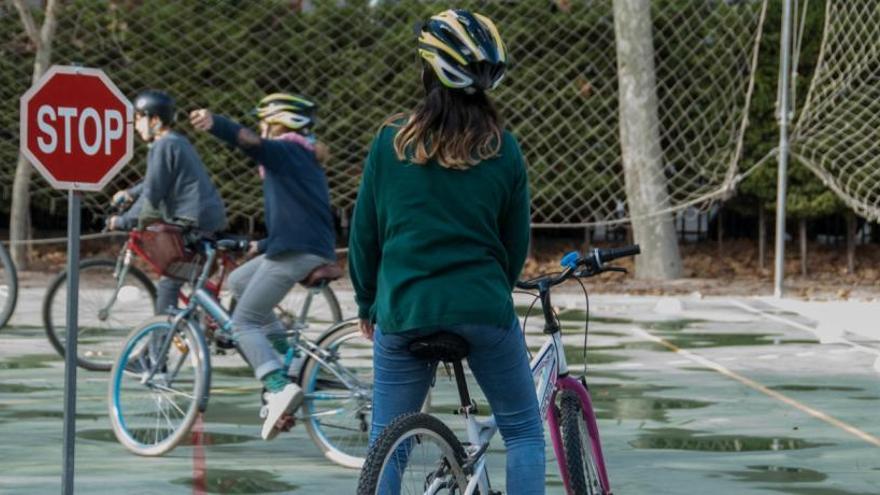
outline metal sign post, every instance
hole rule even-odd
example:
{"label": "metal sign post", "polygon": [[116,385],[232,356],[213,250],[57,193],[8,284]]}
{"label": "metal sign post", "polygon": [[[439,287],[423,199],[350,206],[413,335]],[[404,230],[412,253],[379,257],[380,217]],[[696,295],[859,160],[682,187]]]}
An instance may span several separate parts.
{"label": "metal sign post", "polygon": [[99,69],[56,65],[50,68],[20,99],[20,151],[54,188],[68,190],[68,229],[67,290],[64,397],[62,495],[74,494],[77,342],[78,330],[78,298],[82,191],[100,191],[133,156],[133,109],[131,104],[107,76]]}
{"label": "metal sign post", "polygon": [[66,327],[64,411],[63,438],[63,471],[62,494],[70,495],[74,494],[75,425],[76,405],[77,338],[78,334],[78,319],[79,255],[80,247],[81,193],[73,190],[68,190],[68,199],[67,290]]}
{"label": "metal sign post", "polygon": [[789,157],[789,147],[788,128],[790,120],[790,99],[791,89],[790,84],[791,62],[792,16],[792,0],[784,0],[780,48],[779,109],[779,115],[780,137],[778,155],[778,164],[775,253],[774,297],[781,298],[783,294],[785,241],[787,172]]}

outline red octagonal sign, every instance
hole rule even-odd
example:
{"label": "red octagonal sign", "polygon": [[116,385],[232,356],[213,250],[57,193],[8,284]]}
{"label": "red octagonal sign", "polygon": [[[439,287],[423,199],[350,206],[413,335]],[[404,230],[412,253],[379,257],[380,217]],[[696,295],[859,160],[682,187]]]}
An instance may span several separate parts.
{"label": "red octagonal sign", "polygon": [[58,189],[101,190],[131,158],[133,153],[133,110],[131,104],[107,76],[99,69],[63,66],[53,66],[20,100],[20,115],[21,151],[42,174],[51,185]]}

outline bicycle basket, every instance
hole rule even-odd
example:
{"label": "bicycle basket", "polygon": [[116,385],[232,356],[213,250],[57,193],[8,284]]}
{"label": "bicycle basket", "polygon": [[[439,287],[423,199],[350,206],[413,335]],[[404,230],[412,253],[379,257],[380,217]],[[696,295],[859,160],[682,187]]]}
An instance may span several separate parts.
{"label": "bicycle basket", "polygon": [[181,227],[169,224],[159,223],[150,225],[141,231],[135,231],[131,233],[133,248],[137,254],[149,263],[154,270],[164,276],[179,280],[186,281],[190,280],[197,274],[200,267],[200,256],[186,245]]}

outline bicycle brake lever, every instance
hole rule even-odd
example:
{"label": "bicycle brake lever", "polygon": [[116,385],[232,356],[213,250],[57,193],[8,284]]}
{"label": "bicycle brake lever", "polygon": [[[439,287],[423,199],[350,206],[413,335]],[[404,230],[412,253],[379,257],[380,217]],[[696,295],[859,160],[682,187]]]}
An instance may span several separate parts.
{"label": "bicycle brake lever", "polygon": [[627,268],[612,266],[606,266],[608,267],[603,267],[602,271],[611,272],[629,273],[628,272]]}

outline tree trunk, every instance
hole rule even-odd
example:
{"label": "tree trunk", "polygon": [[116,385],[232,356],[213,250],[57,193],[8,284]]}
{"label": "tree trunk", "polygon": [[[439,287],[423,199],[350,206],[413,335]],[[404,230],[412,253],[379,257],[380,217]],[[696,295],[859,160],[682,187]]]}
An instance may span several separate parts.
{"label": "tree trunk", "polygon": [[758,247],[759,269],[762,270],[766,269],[766,246],[767,242],[766,227],[766,213],[763,206],[759,206],[758,217]]}
{"label": "tree trunk", "polygon": [[[26,269],[28,260],[26,244],[22,243],[30,238],[30,185],[32,174],[32,168],[23,155],[19,155],[13,184],[10,217],[10,228],[11,254],[14,264],[20,269]],[[23,27],[36,48],[32,79],[32,83],[36,83],[48,69],[50,65],[52,46],[52,42],[57,24],[56,19],[58,4],[57,0],[47,0],[43,24],[38,32],[29,7],[23,0],[13,0],[14,5],[19,12]]]}
{"label": "tree trunk", "polygon": [[657,214],[670,206],[663,167],[660,140],[650,0],[614,0],[614,17],[618,71],[621,147],[625,177],[627,201],[632,222],[634,242],[641,244],[642,254],[636,257],[636,277],[646,279],[673,279],[681,276],[681,262],[672,213]]}
{"label": "tree trunk", "polygon": [[855,274],[855,260],[856,242],[857,218],[855,214],[852,210],[848,210],[846,214],[846,231],[847,253],[847,274]]}
{"label": "tree trunk", "polygon": [[806,218],[801,218],[799,221],[799,229],[800,253],[801,273],[803,277],[806,277],[808,273],[807,264],[807,222]]}

